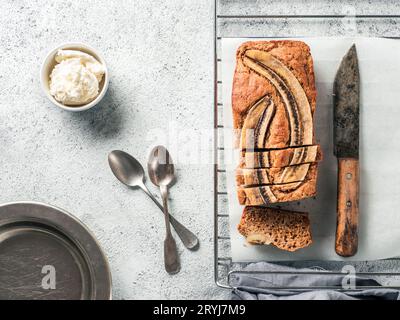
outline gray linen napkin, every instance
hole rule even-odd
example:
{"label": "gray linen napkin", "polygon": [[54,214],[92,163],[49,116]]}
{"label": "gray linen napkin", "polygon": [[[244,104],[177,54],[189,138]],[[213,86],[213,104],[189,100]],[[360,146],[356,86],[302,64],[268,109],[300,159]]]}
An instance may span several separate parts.
{"label": "gray linen napkin", "polygon": [[[400,291],[393,289],[369,289],[353,291],[316,290],[310,291],[280,290],[261,288],[268,286],[302,286],[341,286],[343,277],[347,274],[339,275],[283,275],[271,274],[234,274],[232,279],[232,283],[235,288],[232,292],[232,299],[235,300],[356,300],[371,299],[394,300],[400,300]],[[300,269],[263,262],[248,265],[244,270],[251,271],[309,271],[314,269]],[[380,286],[380,283],[373,279],[356,277],[356,286]]]}

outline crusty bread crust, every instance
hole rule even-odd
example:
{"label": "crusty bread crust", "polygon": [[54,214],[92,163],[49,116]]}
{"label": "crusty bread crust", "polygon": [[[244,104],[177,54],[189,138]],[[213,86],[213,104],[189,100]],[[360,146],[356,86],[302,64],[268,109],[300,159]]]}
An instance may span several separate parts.
{"label": "crusty bread crust", "polygon": [[245,206],[240,223],[238,226],[238,230],[242,235],[246,237],[247,241],[252,244],[271,244],[281,249],[292,252],[308,246],[312,243],[312,238],[309,218],[307,213],[295,212],[273,208]]}
{"label": "crusty bread crust", "polygon": [[[267,79],[253,71],[244,64],[242,59],[245,52],[250,49],[255,49],[268,52],[288,67],[300,83],[305,92],[311,108],[311,112],[314,113],[316,102],[316,96],[315,81],[313,67],[313,62],[308,45],[301,41],[287,40],[278,40],[274,41],[252,41],[243,43],[237,50],[236,59],[237,62],[233,81],[232,98],[233,123],[234,129],[242,128],[244,120],[250,108],[262,97],[268,94],[271,98],[276,108],[275,114],[270,125],[268,144],[267,148],[282,148],[289,147],[290,132],[289,127],[289,122],[283,101],[276,88]],[[238,139],[234,143],[237,148]]]}

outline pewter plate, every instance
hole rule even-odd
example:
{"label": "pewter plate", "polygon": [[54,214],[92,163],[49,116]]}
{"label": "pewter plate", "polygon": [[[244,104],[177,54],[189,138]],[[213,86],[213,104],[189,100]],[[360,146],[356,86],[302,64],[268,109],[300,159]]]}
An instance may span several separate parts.
{"label": "pewter plate", "polygon": [[0,205],[0,299],[64,299],[81,300],[90,299],[103,300],[111,298],[111,276],[107,260],[94,236],[79,220],[63,210],[42,203],[22,202]]}

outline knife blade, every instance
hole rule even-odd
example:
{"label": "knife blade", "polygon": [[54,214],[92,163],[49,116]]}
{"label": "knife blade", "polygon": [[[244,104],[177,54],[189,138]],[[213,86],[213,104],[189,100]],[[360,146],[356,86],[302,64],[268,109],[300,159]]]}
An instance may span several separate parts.
{"label": "knife blade", "polygon": [[339,67],[335,78],[333,91],[334,103],[334,153],[338,160],[337,219],[335,247],[336,253],[342,256],[348,257],[356,254],[358,247],[358,228],[359,206],[359,123],[360,97],[360,80],[357,51],[354,43],[347,53],[343,58]]}

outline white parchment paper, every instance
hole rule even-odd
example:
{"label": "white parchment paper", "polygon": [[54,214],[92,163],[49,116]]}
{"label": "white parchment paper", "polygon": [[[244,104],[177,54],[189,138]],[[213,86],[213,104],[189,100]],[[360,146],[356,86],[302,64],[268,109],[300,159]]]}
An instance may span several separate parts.
{"label": "white parchment paper", "polygon": [[400,255],[400,81],[400,41],[396,40],[376,38],[295,38],[305,42],[310,46],[314,61],[318,98],[314,121],[317,142],[321,144],[324,154],[324,160],[319,164],[318,191],[316,199],[308,199],[293,203],[281,204],[283,208],[309,212],[312,225],[313,243],[310,247],[291,253],[279,250],[271,246],[252,246],[247,244],[236,228],[240,220],[243,207],[238,204],[234,176],[234,170],[237,164],[237,150],[232,150],[231,130],[232,126],[231,96],[236,50],[242,42],[250,40],[241,38],[223,38],[222,43],[222,60],[221,64],[224,130],[225,164],[227,172],[227,186],[229,207],[232,256],[233,261],[274,261],[314,259],[323,260],[344,260],[335,253],[334,244],[336,221],[336,198],[337,168],[336,159],[333,155],[333,117],[332,90],[334,77],[341,60],[352,44],[356,43],[359,60],[361,80],[360,139],[360,173],[361,177],[360,204],[359,247],[357,255],[348,259],[352,261],[382,259]]}

